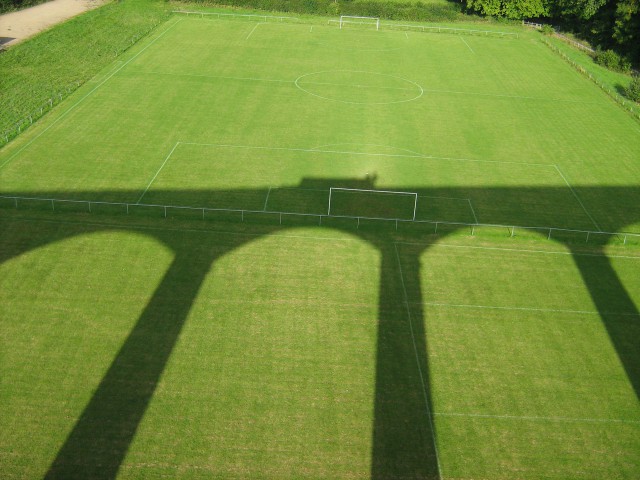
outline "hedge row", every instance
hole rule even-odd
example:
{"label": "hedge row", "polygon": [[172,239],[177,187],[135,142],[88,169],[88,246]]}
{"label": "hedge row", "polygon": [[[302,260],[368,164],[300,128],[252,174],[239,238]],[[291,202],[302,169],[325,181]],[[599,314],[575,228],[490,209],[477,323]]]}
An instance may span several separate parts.
{"label": "hedge row", "polygon": [[0,14],[26,8],[40,4],[45,2],[49,0],[0,0]]}
{"label": "hedge row", "polygon": [[345,15],[377,17],[390,20],[417,21],[429,21],[448,22],[458,20],[461,15],[459,4],[453,2],[433,3],[390,1],[355,0],[339,2],[332,0],[222,0],[218,2],[210,0],[191,0],[185,3],[192,5],[211,6],[227,6],[256,9],[264,11],[329,16]]}

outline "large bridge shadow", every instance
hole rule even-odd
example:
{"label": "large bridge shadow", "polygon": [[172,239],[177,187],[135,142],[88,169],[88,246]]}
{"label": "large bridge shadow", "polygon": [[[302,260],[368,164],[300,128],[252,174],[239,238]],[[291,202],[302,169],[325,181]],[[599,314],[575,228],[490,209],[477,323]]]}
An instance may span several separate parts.
{"label": "large bridge shadow", "polygon": [[[46,478],[77,478],[112,479],[116,476],[150,402],[187,317],[207,274],[218,259],[259,237],[255,235],[235,235],[234,240],[213,248],[203,248],[196,256],[180,236],[161,228],[151,228],[144,231],[173,250],[174,259],[134,327],[129,334],[46,474]],[[435,432],[430,419],[431,403],[424,312],[414,307],[409,312],[407,295],[415,305],[421,305],[420,258],[429,247],[427,242],[400,257],[396,248],[397,234],[392,231],[363,231],[343,227],[374,247],[382,254],[379,300],[371,478],[376,479],[405,478],[440,479]],[[640,338],[629,337],[626,322],[639,322],[638,309],[607,257],[603,246],[587,255],[574,242],[566,242],[577,267],[606,328],[636,395],[640,398]],[[90,232],[116,228],[127,229],[128,222],[118,222],[118,227],[94,222],[80,230],[62,229],[56,237],[36,237],[27,239],[14,249],[0,251],[0,263],[51,242]],[[264,192],[231,190],[214,192],[198,191],[164,192],[174,205],[192,205],[193,198],[242,199]],[[19,196],[53,198],[135,198],[139,192],[68,192],[42,191],[38,192],[11,192]],[[576,188],[576,194],[583,198],[622,198],[640,203],[640,189],[617,187]],[[321,190],[333,187],[375,189],[374,178],[361,179],[305,179],[299,186]],[[498,188],[478,188],[477,196],[508,199],[518,195],[518,189]],[[610,230],[619,230],[640,219],[622,213],[609,217]],[[421,189],[404,189],[426,196],[453,196],[455,188]],[[556,194],[555,189],[527,187],[527,194],[543,197]],[[271,225],[259,227],[260,235],[269,235],[288,227]],[[628,313],[623,321],[611,311]],[[420,233],[412,240],[421,241]]]}

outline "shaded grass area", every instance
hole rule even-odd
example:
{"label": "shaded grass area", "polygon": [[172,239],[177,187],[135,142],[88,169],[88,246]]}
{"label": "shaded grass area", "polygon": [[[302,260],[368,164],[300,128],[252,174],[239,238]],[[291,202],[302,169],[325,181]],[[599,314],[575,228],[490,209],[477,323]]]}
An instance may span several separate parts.
{"label": "shaded grass area", "polygon": [[[429,446],[431,435],[422,389],[427,389],[442,475],[457,478],[592,478],[593,472],[612,478],[636,477],[640,414],[630,373],[621,364],[638,366],[637,306],[640,302],[637,248],[609,249],[610,260],[633,304],[621,302],[615,290],[599,290],[610,314],[602,318],[588,290],[580,282],[586,271],[603,277],[598,250],[583,251],[578,269],[568,250],[553,244],[482,242],[458,237],[434,244],[413,244],[411,238],[310,228],[279,232],[269,227],[214,225],[214,231],[197,231],[194,222],[89,224],[61,216],[53,220],[4,216],[0,221],[0,297],[3,307],[1,400],[5,413],[0,420],[0,464],[7,477],[77,478],[155,478],[167,475],[195,478],[260,476],[266,478],[435,478],[435,460]],[[626,351],[611,347],[606,324],[630,340]]]}
{"label": "shaded grass area", "polygon": [[[110,64],[144,35],[167,18],[164,3],[151,0],[128,0],[121,2],[113,2],[74,18],[9,49],[0,56],[0,134],[14,136],[16,124],[31,116],[36,118],[41,115],[40,107],[49,108],[48,102],[57,103],[80,85],[92,78],[102,69]],[[30,121],[20,125],[26,128]]]}
{"label": "shaded grass area", "polygon": [[[8,322],[2,333],[3,410],[12,414],[3,416],[0,464],[5,475],[56,478],[131,478],[178,473],[185,478],[262,476],[268,478],[368,477],[373,469],[385,476],[424,471],[426,425],[421,397],[415,389],[417,376],[406,322],[395,306],[395,288],[385,302],[380,300],[380,254],[370,245],[334,232],[318,238],[318,230],[302,230],[293,235],[262,236],[245,230],[234,234],[160,230],[132,232],[116,228],[23,221],[2,224],[0,250],[3,260],[23,250],[26,241],[44,246],[2,264],[2,301]],[[382,268],[385,281],[397,286],[395,272]],[[388,327],[379,334],[379,318],[383,318]],[[37,283],[42,294],[34,298]]]}

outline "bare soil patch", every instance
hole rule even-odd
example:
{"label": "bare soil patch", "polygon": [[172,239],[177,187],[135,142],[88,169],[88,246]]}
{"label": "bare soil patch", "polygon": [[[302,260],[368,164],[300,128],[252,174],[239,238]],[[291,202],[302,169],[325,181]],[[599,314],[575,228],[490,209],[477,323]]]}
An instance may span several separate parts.
{"label": "bare soil patch", "polygon": [[104,4],[107,0],[53,0],[46,3],[23,10],[6,14],[0,16],[0,48],[15,44],[68,19]]}

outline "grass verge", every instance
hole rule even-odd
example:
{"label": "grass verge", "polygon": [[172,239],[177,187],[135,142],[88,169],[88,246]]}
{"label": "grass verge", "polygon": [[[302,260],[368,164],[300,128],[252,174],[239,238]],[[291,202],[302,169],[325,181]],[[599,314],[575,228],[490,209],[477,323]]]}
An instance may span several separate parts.
{"label": "grass verge", "polygon": [[8,142],[81,85],[90,79],[167,17],[165,3],[149,0],[129,0],[124,2],[113,2],[70,20],[8,50],[0,56],[0,144]]}

